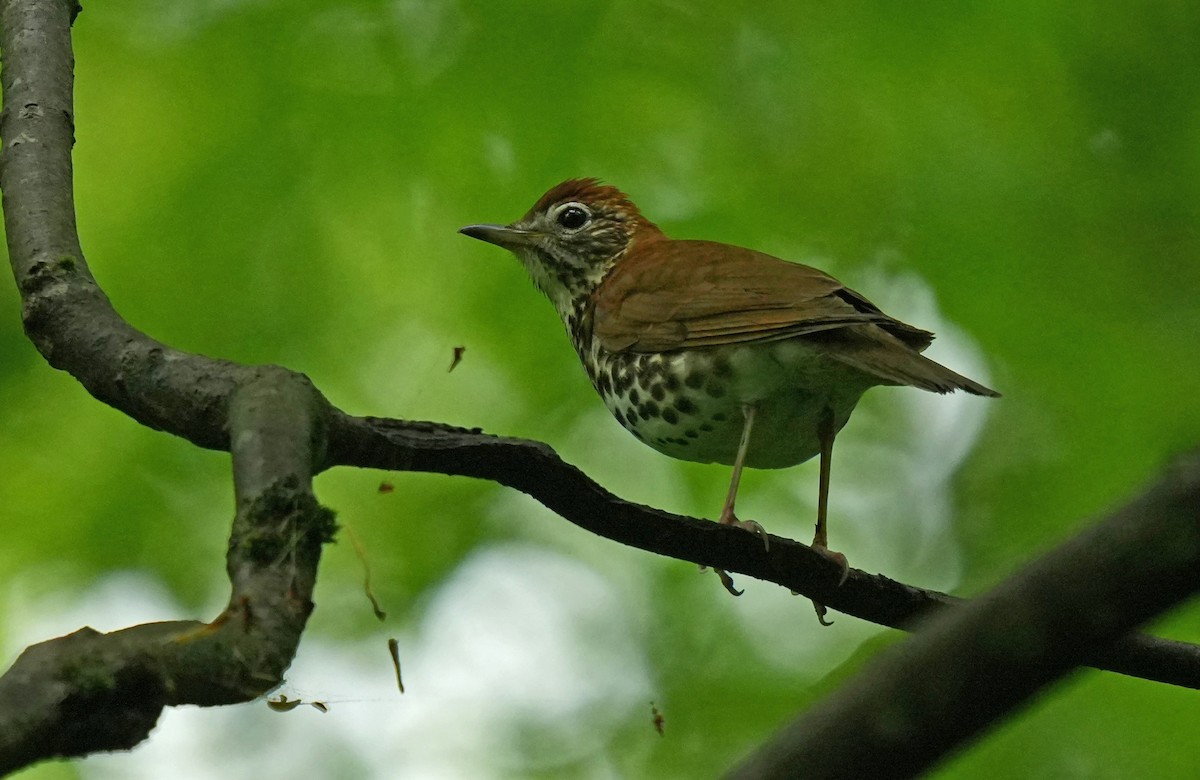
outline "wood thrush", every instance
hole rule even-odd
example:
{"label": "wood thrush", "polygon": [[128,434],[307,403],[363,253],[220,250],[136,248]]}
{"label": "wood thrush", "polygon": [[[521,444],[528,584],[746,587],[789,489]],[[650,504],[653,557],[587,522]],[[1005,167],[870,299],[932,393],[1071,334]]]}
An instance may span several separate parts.
{"label": "wood thrush", "polygon": [[[826,528],[831,453],[835,437],[866,390],[875,385],[907,385],[942,394],[956,390],[994,398],[1000,394],[921,355],[934,334],[889,317],[867,299],[821,271],[744,248],[709,241],[668,239],[622,192],[595,179],[574,179],[561,183],[544,194],[521,219],[508,225],[479,224],[463,227],[461,233],[505,248],[517,255],[539,289],[552,301],[596,390],[617,421],[648,446],[678,459],[733,465],[732,479],[718,522],[741,526],[767,537],[758,523],[737,520],[733,510],[743,467],[784,468],[821,455],[817,521],[813,547],[846,567],[845,557],[828,551]],[[727,575],[719,572],[726,587],[736,594]]]}

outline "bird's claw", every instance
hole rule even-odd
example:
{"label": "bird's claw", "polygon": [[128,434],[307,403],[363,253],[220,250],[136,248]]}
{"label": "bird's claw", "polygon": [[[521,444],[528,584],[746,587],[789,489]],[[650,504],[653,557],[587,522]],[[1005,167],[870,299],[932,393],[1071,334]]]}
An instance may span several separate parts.
{"label": "bird's claw", "polygon": [[[728,573],[722,569],[714,568],[713,570],[718,576],[723,587],[733,596],[741,596],[745,590],[739,590],[735,587],[732,579]],[[703,572],[707,570],[708,566],[699,563],[699,571]]]}
{"label": "bird's claw", "polygon": [[755,534],[759,536],[764,545],[764,550],[768,552],[770,548],[769,541],[769,536],[763,526],[757,522],[752,520],[745,521],[736,521],[734,525]]}
{"label": "bird's claw", "polygon": [[833,625],[833,621],[825,619],[828,611],[824,604],[821,603],[814,600],[812,601],[819,623],[823,626],[828,627]]}
{"label": "bird's claw", "polygon": [[744,590],[739,590],[735,588],[733,581],[729,574],[723,570],[719,569],[713,569],[718,576],[724,588],[732,595],[736,597],[741,596],[744,592]]}
{"label": "bird's claw", "polygon": [[764,527],[756,521],[750,520],[739,520],[731,513],[721,515],[718,521],[719,523],[739,528],[755,534],[763,541],[765,551],[769,552],[769,536]]}
{"label": "bird's claw", "polygon": [[840,570],[840,576],[836,586],[840,587],[848,580],[849,568],[848,560],[844,554],[830,550],[824,544],[814,541],[811,549],[818,553],[831,562],[839,566]]}

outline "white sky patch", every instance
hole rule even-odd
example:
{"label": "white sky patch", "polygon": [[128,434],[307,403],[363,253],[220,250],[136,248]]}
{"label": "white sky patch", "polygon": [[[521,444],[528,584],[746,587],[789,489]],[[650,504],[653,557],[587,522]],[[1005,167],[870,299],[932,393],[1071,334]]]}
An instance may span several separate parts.
{"label": "white sky patch", "polygon": [[[111,573],[83,589],[61,590],[54,586],[55,573],[42,570],[36,576],[23,576],[14,581],[4,599],[4,642],[0,658],[7,667],[26,646],[71,633],[86,626],[101,632],[108,632],[140,623],[188,618],[166,588],[154,578],[140,572],[122,571]],[[74,585],[75,581],[63,571],[64,579]]]}

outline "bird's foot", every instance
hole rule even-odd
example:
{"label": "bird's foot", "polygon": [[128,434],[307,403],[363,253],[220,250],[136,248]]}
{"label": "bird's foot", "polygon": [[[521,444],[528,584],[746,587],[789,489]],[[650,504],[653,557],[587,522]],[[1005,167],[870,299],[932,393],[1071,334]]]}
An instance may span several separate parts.
{"label": "bird's foot", "polygon": [[[837,584],[839,588],[848,579],[849,568],[848,561],[845,555],[839,552],[831,551],[821,540],[815,540],[810,548],[841,568],[841,574]],[[828,611],[824,604],[814,600],[813,604],[819,623],[824,626],[831,626],[834,621],[827,620],[826,616]]]}
{"label": "bird's foot", "polygon": [[750,520],[740,520],[730,511],[724,511],[718,520],[719,523],[743,529],[759,536],[763,542],[765,550],[769,552],[769,536],[762,525],[756,521]]}
{"label": "bird's foot", "polygon": [[[724,525],[728,525],[746,530],[759,536],[763,542],[765,551],[769,551],[769,537],[762,525],[755,521],[745,521],[737,519],[730,508],[726,507],[717,521]],[[744,591],[736,588],[730,575],[722,569],[714,569],[724,587],[731,595],[740,596]],[[701,564],[699,569],[703,571],[708,568]]]}
{"label": "bird's foot", "polygon": [[822,543],[815,541],[810,548],[823,557],[832,562],[840,567],[840,576],[837,585],[839,588],[848,579],[849,569],[848,561],[845,555],[839,552],[830,550]]}

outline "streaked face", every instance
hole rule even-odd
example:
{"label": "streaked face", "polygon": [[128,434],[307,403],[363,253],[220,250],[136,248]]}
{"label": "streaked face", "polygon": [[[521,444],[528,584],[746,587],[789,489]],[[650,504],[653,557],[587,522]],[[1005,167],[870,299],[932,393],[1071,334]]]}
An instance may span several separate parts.
{"label": "streaked face", "polygon": [[523,218],[508,225],[471,225],[460,229],[463,234],[501,246],[516,254],[528,271],[536,286],[554,302],[560,313],[569,310],[571,302],[589,294],[600,282],[616,260],[630,245],[636,230],[647,227],[656,230],[640,213],[624,194],[614,188],[599,185],[593,180],[569,180],[548,191]]}

